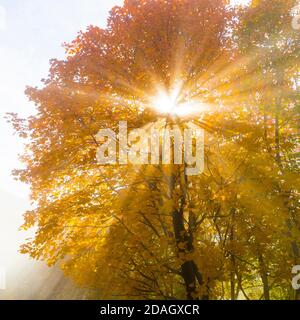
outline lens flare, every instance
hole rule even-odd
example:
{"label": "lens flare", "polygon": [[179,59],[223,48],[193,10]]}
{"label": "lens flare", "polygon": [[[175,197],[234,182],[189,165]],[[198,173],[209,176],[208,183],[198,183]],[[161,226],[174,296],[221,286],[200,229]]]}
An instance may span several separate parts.
{"label": "lens flare", "polygon": [[177,105],[176,100],[175,100],[171,97],[168,95],[164,93],[162,93],[153,99],[153,105],[156,110],[161,113],[173,113]]}
{"label": "lens flare", "polygon": [[167,91],[160,90],[154,98],[150,99],[151,106],[160,114],[169,114],[178,116],[183,117],[187,116],[196,115],[208,110],[209,106],[201,101],[195,99],[191,100],[183,98],[180,94],[180,90],[177,88],[168,93]]}

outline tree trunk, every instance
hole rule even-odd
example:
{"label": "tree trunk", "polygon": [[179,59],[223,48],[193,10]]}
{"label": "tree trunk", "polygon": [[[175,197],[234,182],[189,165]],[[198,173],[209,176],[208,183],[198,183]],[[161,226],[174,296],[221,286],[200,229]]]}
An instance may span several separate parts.
{"label": "tree trunk", "polygon": [[[169,191],[169,200],[173,202],[172,215],[173,227],[179,259],[182,259],[181,271],[181,275],[184,281],[186,290],[186,299],[191,300],[200,300],[199,294],[197,290],[197,281],[200,286],[204,284],[202,276],[198,269],[196,263],[192,260],[186,259],[186,256],[192,253],[194,249],[192,237],[184,225],[183,207],[182,205],[180,209],[178,204],[174,202],[174,193],[176,182],[176,172],[174,166],[170,164],[170,172],[167,178],[168,187]],[[204,294],[200,299],[208,299],[208,294]]]}
{"label": "tree trunk", "polygon": [[[172,217],[173,219],[173,225],[175,236],[178,252],[178,254],[181,259],[185,259],[185,255],[192,252],[192,248],[189,240],[189,236],[186,231],[184,226],[182,213],[176,210],[175,210]],[[193,261],[189,260],[182,263],[181,268],[181,273],[185,283],[186,289],[186,296],[188,300],[193,300],[197,299],[196,288],[196,278],[194,265]]]}
{"label": "tree trunk", "polygon": [[[184,222],[184,209],[188,201],[187,198],[188,193],[187,188],[187,178],[185,170],[185,164],[183,167],[183,177],[179,167],[174,167],[174,159],[172,159],[171,163],[168,167],[165,177],[168,187],[168,197],[172,204],[172,211],[171,211],[173,226],[178,256],[182,260],[181,269],[181,275],[184,281],[186,290],[186,300],[197,300],[201,299],[206,300],[209,298],[208,293],[208,288],[206,294],[204,294],[200,297],[197,288],[197,284],[202,287],[204,284],[203,277],[194,261],[186,257],[194,251],[193,242],[193,235],[189,225],[186,229]],[[176,198],[175,190],[177,182],[180,186],[179,194],[181,194],[181,203],[177,202]],[[174,123],[174,119],[169,119],[168,121],[171,125]],[[174,155],[174,146],[172,146],[172,158]]]}
{"label": "tree trunk", "polygon": [[258,249],[258,256],[260,271],[260,273],[263,285],[263,290],[264,300],[270,300],[270,291],[268,277],[266,267],[263,258],[262,254],[259,248]]}
{"label": "tree trunk", "polygon": [[281,163],[280,146],[280,132],[279,123],[281,104],[281,97],[277,97],[276,99],[276,103],[275,120],[275,150],[276,160],[279,166],[280,167],[281,167]]}

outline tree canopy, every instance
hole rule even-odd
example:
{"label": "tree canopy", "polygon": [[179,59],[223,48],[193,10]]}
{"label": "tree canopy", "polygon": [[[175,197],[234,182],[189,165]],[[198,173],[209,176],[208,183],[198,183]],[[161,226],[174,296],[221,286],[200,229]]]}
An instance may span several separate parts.
{"label": "tree canopy", "polygon": [[[36,227],[35,237],[21,247],[22,252],[53,265],[57,264],[80,286],[90,289],[92,298],[175,299],[284,299],[299,298],[299,293],[291,289],[292,266],[300,264],[299,169],[297,160],[299,124],[299,56],[300,32],[292,28],[290,11],[298,1],[282,0],[255,0],[247,7],[231,8],[227,0],[125,0],[124,6],[112,8],[106,29],[91,26],[71,43],[65,44],[66,55],[64,60],[51,59],[50,71],[41,88],[28,87],[25,94],[36,104],[37,114],[26,119],[20,119],[13,114],[11,120],[16,130],[26,141],[26,152],[22,158],[27,168],[15,171],[16,177],[30,185],[34,210],[25,213],[24,229]],[[108,128],[117,130],[119,121],[127,121],[129,129],[142,128],[162,120],[163,116],[153,108],[151,99],[161,87],[167,92],[179,82],[180,96],[189,98],[196,105],[205,104],[209,108],[204,112],[184,115],[176,120],[181,128],[187,120],[205,129],[205,169],[201,175],[188,177],[185,173],[185,165],[99,165],[96,160],[98,130]],[[164,125],[172,127],[167,116]]]}

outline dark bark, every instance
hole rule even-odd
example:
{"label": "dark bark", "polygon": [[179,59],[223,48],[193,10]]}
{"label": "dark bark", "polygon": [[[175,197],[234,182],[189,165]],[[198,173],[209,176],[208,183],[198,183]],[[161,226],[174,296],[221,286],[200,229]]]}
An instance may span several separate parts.
{"label": "dark bark", "polygon": [[260,273],[263,285],[263,290],[264,300],[270,300],[270,290],[268,277],[265,263],[260,249],[258,247],[258,256],[260,271]]}
{"label": "dark bark", "polygon": [[[186,290],[186,299],[191,300],[199,300],[200,298],[198,294],[197,291],[197,281],[199,285],[203,285],[203,279],[201,273],[200,273],[196,264],[193,260],[184,261],[186,256],[188,254],[192,253],[194,249],[192,237],[184,225],[183,206],[178,209],[173,209],[172,216],[174,233],[178,252],[178,257],[184,260],[181,266],[181,275],[184,281]],[[175,187],[175,174],[173,171],[168,181],[169,185],[169,195],[171,200],[173,200],[174,191]],[[203,295],[201,298],[204,299],[208,299],[208,295]]]}

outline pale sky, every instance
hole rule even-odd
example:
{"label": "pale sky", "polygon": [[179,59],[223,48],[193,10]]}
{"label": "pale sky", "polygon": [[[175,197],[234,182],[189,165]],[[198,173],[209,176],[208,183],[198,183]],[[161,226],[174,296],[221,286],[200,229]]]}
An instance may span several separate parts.
{"label": "pale sky", "polygon": [[251,0],[231,0],[230,3],[231,1],[231,5],[245,5],[249,4]]}

